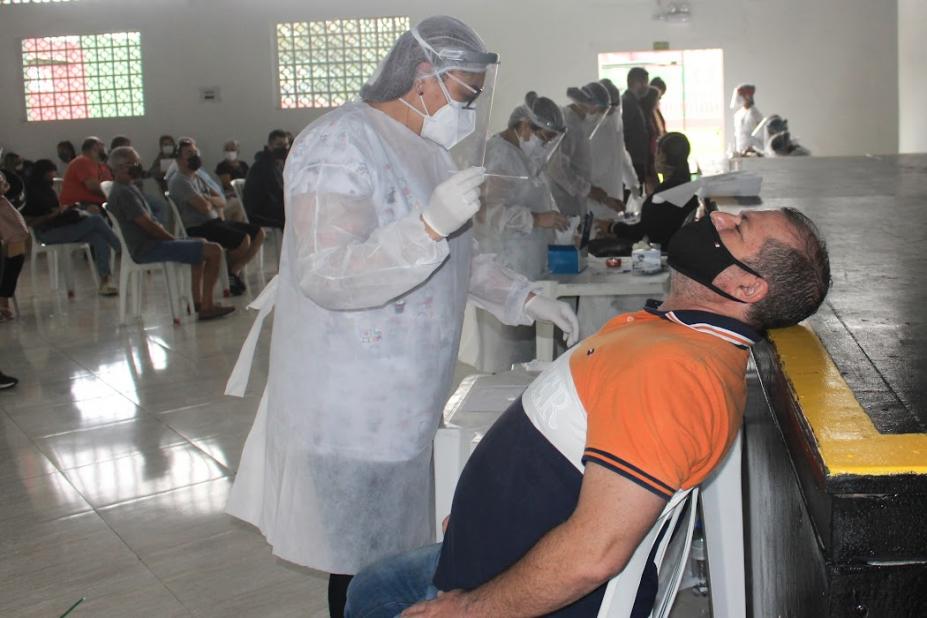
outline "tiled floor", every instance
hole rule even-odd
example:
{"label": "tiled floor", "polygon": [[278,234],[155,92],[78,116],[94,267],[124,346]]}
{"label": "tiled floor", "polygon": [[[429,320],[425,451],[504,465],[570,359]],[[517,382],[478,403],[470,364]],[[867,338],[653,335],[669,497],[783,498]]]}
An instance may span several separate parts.
{"label": "tiled floor", "polygon": [[[118,326],[117,300],[97,297],[92,289],[87,264],[77,263],[78,287],[75,300],[49,291],[43,275],[38,296],[33,298],[26,265],[18,294],[22,318],[0,325],[0,369],[21,379],[19,386],[0,395],[0,616],[55,618],[84,597],[70,617],[145,616],[327,616],[326,576],[275,559],[260,533],[222,513],[266,374],[268,336],[261,339],[249,390],[243,400],[223,396],[224,383],[254,316],[243,308],[263,283],[253,275],[247,295],[231,301],[240,309],[232,316],[215,322],[172,325],[159,274],[147,277],[144,317],[128,326]],[[674,616],[707,616],[706,603],[683,592]]]}
{"label": "tiled floor", "polygon": [[240,311],[217,322],[172,325],[159,274],[147,276],[144,319],[119,327],[116,300],[94,295],[87,265],[75,257],[78,287],[74,300],[50,292],[42,257],[39,295],[33,298],[26,264],[18,291],[21,319],[0,325],[0,370],[18,377],[21,385],[0,395],[0,616],[58,617],[82,596],[85,600],[69,616],[326,616],[326,576],[275,559],[260,533],[222,513],[266,371],[266,339],[258,350],[251,388],[244,399],[226,398],[221,391],[254,315],[243,308],[263,284],[255,274],[248,294],[232,301]]}

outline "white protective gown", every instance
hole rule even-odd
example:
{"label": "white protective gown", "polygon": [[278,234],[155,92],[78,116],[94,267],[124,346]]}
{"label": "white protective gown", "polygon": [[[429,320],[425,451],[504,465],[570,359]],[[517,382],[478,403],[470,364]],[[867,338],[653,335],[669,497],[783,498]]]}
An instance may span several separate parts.
{"label": "white protective gown", "polygon": [[558,148],[547,167],[547,172],[550,178],[552,193],[561,213],[567,216],[585,216],[587,196],[593,184],[591,180],[592,168],[590,146],[588,136],[589,124],[574,111],[569,105],[562,109],[567,131]]}
{"label": "white protective gown", "polygon": [[[509,176],[529,176],[528,180],[488,177],[482,189],[482,210],[475,220],[474,230],[481,253],[495,254],[498,262],[532,280],[538,280],[546,269],[548,245],[554,240],[553,230],[535,228],[533,214],[558,210],[544,174],[535,174],[535,165],[521,149],[498,134],[488,140],[485,167],[492,172]],[[484,372],[506,371],[514,363],[531,361],[535,356],[535,329],[529,326],[506,326],[488,311],[476,309],[477,344],[472,361],[477,369]]]}
{"label": "white protective gown", "polygon": [[332,573],[353,574],[378,559],[420,546],[431,540],[431,469],[432,443],[453,376],[466,297],[510,324],[531,324],[523,305],[534,284],[475,253],[469,227],[438,243],[429,238],[419,217],[435,187],[456,169],[447,151],[360,101],[344,105],[309,125],[296,140],[284,168],[286,221],[279,274],[254,304],[262,310],[229,383],[229,392],[241,393],[261,321],[275,301],[268,382],[253,427],[247,439],[226,511],[258,527],[281,559]]}
{"label": "white protective gown", "polygon": [[736,153],[744,153],[751,146],[758,151],[762,152],[764,145],[762,140],[752,136],[753,132],[762,120],[764,118],[755,105],[748,108],[741,107],[735,112],[733,121],[734,127],[735,147]]}
{"label": "white protective gown", "polygon": [[602,188],[611,196],[619,199],[623,199],[625,187],[631,192],[640,186],[629,154],[624,144],[623,125],[620,110],[608,116],[591,141],[590,145],[591,155],[591,183]]}

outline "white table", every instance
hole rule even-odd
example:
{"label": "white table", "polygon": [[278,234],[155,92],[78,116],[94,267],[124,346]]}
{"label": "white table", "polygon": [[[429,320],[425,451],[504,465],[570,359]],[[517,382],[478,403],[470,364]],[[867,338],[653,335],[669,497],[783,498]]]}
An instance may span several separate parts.
{"label": "white table", "polygon": [[[653,275],[635,275],[626,270],[630,264],[631,257],[621,257],[623,270],[609,269],[604,264],[604,259],[589,256],[586,267],[581,273],[568,275],[547,273],[537,283],[543,286],[542,293],[552,298],[602,296],[610,297],[621,296],[643,296],[662,297],[670,273],[666,271]],[[536,357],[540,360],[553,360],[554,348],[554,325],[549,322],[536,322]]]}
{"label": "white table", "polygon": [[[477,374],[465,378],[444,407],[442,424],[435,437],[434,465],[436,541],[442,541],[442,521],[450,513],[452,500],[460,474],[468,458],[483,436],[497,419],[521,394],[538,374],[520,370],[493,375]],[[739,435],[724,461],[701,486],[700,498],[704,520],[706,544],[708,552],[711,601],[714,618],[741,618],[746,615],[741,470],[741,439]]]}

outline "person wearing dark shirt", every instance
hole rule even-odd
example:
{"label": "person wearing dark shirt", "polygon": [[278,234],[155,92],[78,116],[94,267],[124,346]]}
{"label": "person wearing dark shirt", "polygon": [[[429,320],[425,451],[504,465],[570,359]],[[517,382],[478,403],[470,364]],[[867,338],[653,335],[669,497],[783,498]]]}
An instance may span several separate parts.
{"label": "person wearing dark shirt", "polygon": [[176,142],[171,135],[162,135],[159,139],[159,149],[157,155],[153,158],[151,166],[149,170],[149,175],[157,183],[162,194],[168,191],[167,179],[165,175],[171,164],[177,156]]}
{"label": "person wearing dark shirt", "polygon": [[646,173],[647,191],[652,192],[659,182],[655,166],[655,160],[657,148],[657,142],[666,132],[665,127],[662,123],[662,116],[659,111],[659,100],[660,94],[658,88],[648,86],[640,100],[641,109],[645,118],[649,139],[649,147]]}
{"label": "person wearing dark shirt", "polygon": [[667,132],[665,119],[660,108],[659,102],[665,95],[667,90],[667,86],[664,80],[659,77],[653,77],[650,82],[650,86],[655,88],[659,91],[658,104],[656,107],[655,115],[658,127],[661,127],[661,135]]}
{"label": "person wearing dark shirt", "polygon": [[622,116],[625,144],[632,161],[635,171],[642,186],[646,176],[647,164],[650,155],[649,144],[649,134],[645,117],[640,105],[639,99],[647,91],[649,73],[641,67],[634,67],[629,72],[627,78],[627,88],[622,97]]}
{"label": "person wearing dark shirt", "polygon": [[56,145],[58,159],[66,166],[72,160],[77,157],[76,150],[72,142],[68,140],[63,140]]}
{"label": "person wearing dark shirt", "polygon": [[283,190],[283,169],[290,145],[285,131],[277,129],[269,133],[267,146],[263,152],[257,154],[253,165],[247,175],[244,191],[245,209],[251,222],[266,227],[283,228],[285,220]]}
{"label": "person wearing dark shirt", "polygon": [[228,221],[244,222],[247,220],[243,205],[232,185],[232,181],[246,178],[249,170],[248,164],[240,159],[240,143],[233,139],[227,141],[223,147],[223,160],[215,167],[215,173],[220,180],[227,204],[224,213]]}
{"label": "person wearing dark shirt", "polygon": [[36,162],[26,183],[26,202],[22,212],[29,226],[32,227],[38,240],[46,244],[80,243],[89,243],[93,249],[95,265],[100,278],[99,294],[111,297],[119,292],[112,283],[110,258],[111,251],[117,251],[120,247],[118,238],[101,215],[91,213],[75,208],[61,207],[53,186],[58,167],[51,160],[43,159]]}
{"label": "person wearing dark shirt", "polygon": [[655,194],[691,181],[688,160],[691,146],[683,133],[669,132],[658,141],[655,169],[664,176],[663,182],[659,184],[654,192],[647,196],[642,206],[639,223],[629,225],[621,222],[612,223],[608,231],[611,235],[634,242],[641,240],[646,236],[650,242],[660,244],[665,251],[671,237],[681,228],[689,214],[697,208],[699,200],[694,196],[681,208],[668,202],[654,203],[653,198]]}

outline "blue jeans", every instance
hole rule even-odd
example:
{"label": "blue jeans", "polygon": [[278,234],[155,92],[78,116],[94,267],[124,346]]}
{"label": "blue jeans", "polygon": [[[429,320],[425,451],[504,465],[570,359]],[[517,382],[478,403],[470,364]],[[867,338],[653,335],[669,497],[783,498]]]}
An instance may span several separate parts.
{"label": "blue jeans", "polygon": [[110,249],[117,250],[121,247],[118,238],[101,215],[92,214],[84,217],[80,222],[41,231],[36,230],[36,237],[45,244],[87,243],[92,247],[97,271],[102,278],[111,275],[110,260]]}
{"label": "blue jeans", "polygon": [[346,618],[393,618],[409,607],[419,602],[436,598],[439,592],[432,582],[440,556],[441,544],[433,544],[396,556],[384,559],[364,569],[353,578],[349,587],[345,614]]}

